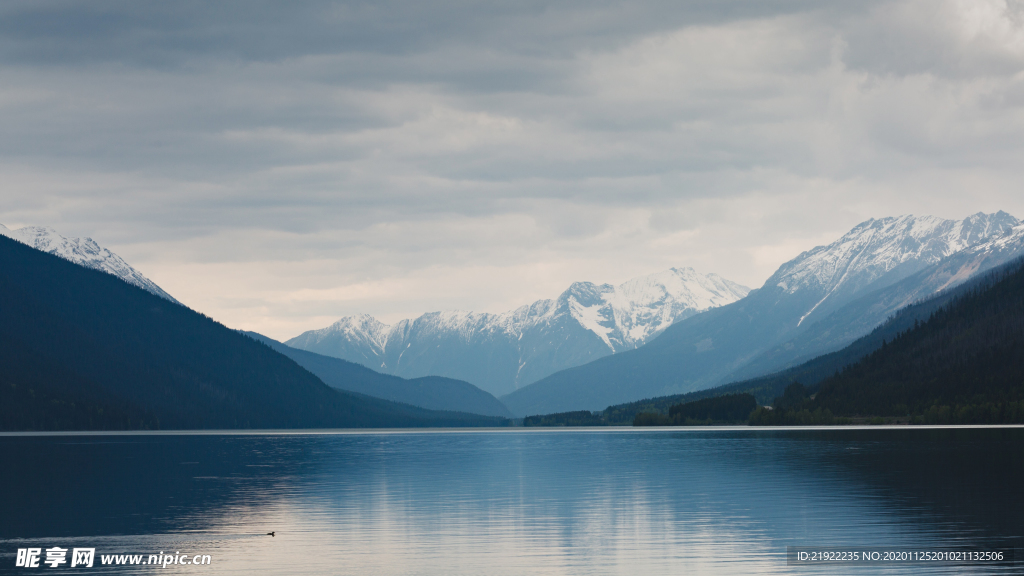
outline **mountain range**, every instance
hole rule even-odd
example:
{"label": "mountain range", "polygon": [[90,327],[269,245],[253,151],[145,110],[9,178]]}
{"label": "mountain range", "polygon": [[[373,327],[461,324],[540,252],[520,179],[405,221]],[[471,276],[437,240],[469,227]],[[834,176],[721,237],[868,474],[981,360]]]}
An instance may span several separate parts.
{"label": "mountain range", "polygon": [[0,224],[0,234],[44,252],[55,255],[85,267],[109,273],[135,286],[175,303],[179,302],[145,276],[133,268],[118,255],[103,247],[90,238],[66,238],[50,228],[33,226],[12,230]]}
{"label": "mountain range", "polygon": [[645,346],[561,371],[501,398],[515,415],[542,414],[582,409],[599,410],[613,404],[702,389],[729,382],[751,372],[770,372],[798,363],[800,359],[838,349],[871,330],[899,308],[1010,259],[1023,249],[1021,221],[1004,212],[977,214],[960,221],[910,216],[867,220],[833,243],[803,253],[785,264],[762,285],[742,300],[698,314],[670,326],[662,335]]}
{"label": "mountain range", "polygon": [[[861,361],[903,335],[917,329],[941,310],[990,288],[1010,274],[1020,275],[1024,268],[1024,257],[1015,257],[1007,263],[974,275],[966,281],[942,290],[928,298],[902,308],[869,333],[837,351],[818,356],[801,364],[776,372],[711,388],[683,394],[649,398],[624,404],[610,406],[595,418],[595,425],[614,424],[629,424],[637,414],[644,412],[665,415],[671,406],[728,395],[747,394],[754,396],[760,405],[771,405],[774,399],[783,395],[787,387],[797,382],[814,391],[818,385]],[[554,415],[547,415],[544,419],[551,421],[565,420]]]}
{"label": "mountain range", "polygon": [[556,299],[539,301],[506,313],[434,312],[388,326],[367,315],[348,317],[324,329],[307,332],[283,344],[254,333],[242,335],[189,310],[117,256],[88,238],[66,238],[47,228],[0,229],[0,290],[5,305],[0,314],[0,349],[4,362],[0,427],[12,429],[59,427],[370,426],[475,425],[504,422],[503,417],[585,410],[633,402],[615,413],[642,408],[641,399],[684,394],[734,383],[759,399],[795,376],[820,382],[839,361],[850,362],[870,352],[888,337],[880,324],[893,331],[940,301],[932,297],[975,282],[983,273],[1024,255],[1024,225],[1011,215],[1001,212],[951,220],[922,215],[867,220],[828,245],[816,247],[783,264],[759,289],[751,290],[717,276],[681,267],[616,285],[576,282]]}
{"label": "mountain range", "polygon": [[508,420],[463,413],[433,411],[331,388],[286,356],[196,312],[105,273],[82,266],[0,236],[0,394],[0,430],[366,427],[500,425]]}
{"label": "mountain range", "polygon": [[345,317],[327,328],[306,332],[284,343],[291,347],[356,362],[383,372],[409,378],[437,375],[468,381],[495,395],[506,394],[555,372],[645,345],[675,323],[708,309],[734,302],[746,296],[750,289],[713,274],[702,275],[690,268],[674,268],[665,272],[632,279],[617,286],[576,281],[556,299],[541,300],[501,314],[454,311],[427,313],[413,320],[402,320],[391,327],[367,315]]}

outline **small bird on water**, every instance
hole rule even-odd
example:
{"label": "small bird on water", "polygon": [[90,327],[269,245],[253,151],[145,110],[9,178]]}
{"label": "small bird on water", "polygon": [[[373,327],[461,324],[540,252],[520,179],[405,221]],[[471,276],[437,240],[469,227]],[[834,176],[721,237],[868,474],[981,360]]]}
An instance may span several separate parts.
{"label": "small bird on water", "polygon": [[272,532],[267,533],[267,535],[269,535],[273,537],[275,536],[275,532],[272,531]]}

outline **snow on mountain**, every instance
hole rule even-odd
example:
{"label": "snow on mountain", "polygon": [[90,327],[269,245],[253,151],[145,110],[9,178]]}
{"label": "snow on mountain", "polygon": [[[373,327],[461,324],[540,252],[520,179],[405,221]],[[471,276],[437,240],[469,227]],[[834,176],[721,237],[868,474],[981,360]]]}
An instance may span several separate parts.
{"label": "snow on mountain", "polygon": [[390,327],[380,322],[371,316],[364,314],[346,317],[325,328],[304,333],[307,349],[312,349],[321,343],[329,341],[338,341],[341,346],[367,352],[358,362],[362,364],[376,368],[382,367],[376,359],[383,357]]}
{"label": "snow on mountain", "polygon": [[803,324],[812,314],[834,309],[845,298],[884,278],[886,283],[892,283],[948,256],[1005,234],[1021,222],[1014,217],[1002,211],[990,215],[979,213],[960,221],[927,216],[917,217],[911,215],[869,220],[857,226],[833,243],[807,251],[784,265],[765,283],[765,287],[777,287],[790,294],[800,291],[820,292],[820,298],[809,307],[798,320],[797,325]]}
{"label": "snow on mountain", "polygon": [[[941,263],[929,276],[929,288],[934,287],[930,292],[934,293],[954,286],[963,282],[977,274],[1024,256],[1024,221],[1002,234],[989,239],[955,254]],[[917,300],[929,294],[913,295]]]}
{"label": "snow on mountain", "polygon": [[56,255],[75,263],[89,268],[106,272],[118,277],[133,285],[173,302],[179,302],[154,283],[129,265],[120,257],[107,249],[100,246],[90,238],[65,238],[50,228],[34,226],[11,230],[0,223],[0,234],[44,252]]}
{"label": "snow on mountain", "polygon": [[505,393],[552,373],[609,354],[640,347],[675,322],[705,310],[736,301],[749,293],[749,289],[713,274],[702,275],[689,268],[673,269],[653,275],[635,278],[617,286],[584,282],[574,283],[556,299],[539,301],[502,314],[449,311],[429,313],[388,326],[367,315],[347,317],[324,329],[307,332],[287,342],[291,346],[352,361],[404,377],[439,375],[467,380],[493,393]]}
{"label": "snow on mountain", "polygon": [[[979,274],[1024,256],[1024,223],[1014,227],[1002,234],[954,253],[910,276],[879,290],[872,291],[844,305],[834,312],[812,323],[805,323],[805,328],[793,338],[762,353],[740,369],[722,379],[720,383],[748,379],[794,366],[810,358],[838,350],[871,331],[898,310],[931,297],[939,292],[956,286]],[[986,234],[971,238],[968,242],[984,241]]]}
{"label": "snow on mountain", "polygon": [[[461,311],[448,311],[429,314],[432,325],[428,330],[458,334],[468,341],[475,334],[483,332],[501,333],[518,338],[535,326],[546,324],[566,314],[582,327],[600,338],[612,353],[637,348],[676,321],[704,310],[738,300],[749,292],[749,288],[727,281],[714,274],[702,275],[690,268],[674,269],[665,272],[632,279],[618,286],[607,284],[598,285],[588,282],[576,282],[556,300],[542,300],[502,314],[477,313]],[[339,324],[352,321],[344,318]]]}
{"label": "snow on mountain", "polygon": [[1000,256],[1000,264],[1010,258],[1019,256],[1024,248],[1024,223],[1019,223],[1009,231],[988,241],[971,248],[967,253],[976,255],[995,256]]}
{"label": "snow on mountain", "polygon": [[[642,345],[675,322],[698,312],[733,302],[747,295],[750,289],[722,278],[716,274],[700,275],[691,268],[675,269],[630,280],[602,294],[602,303],[589,308],[597,319],[611,317],[610,321],[598,322],[602,329],[607,329],[607,344],[616,352],[635,348]],[[596,333],[598,329],[595,325],[592,329]]]}

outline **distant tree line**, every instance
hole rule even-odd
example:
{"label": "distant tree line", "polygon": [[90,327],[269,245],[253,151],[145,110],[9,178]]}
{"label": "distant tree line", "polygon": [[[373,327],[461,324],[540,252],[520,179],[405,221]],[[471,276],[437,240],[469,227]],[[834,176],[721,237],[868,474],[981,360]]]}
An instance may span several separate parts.
{"label": "distant tree line", "polygon": [[578,426],[602,426],[607,425],[607,421],[599,414],[583,410],[585,411],[576,411],[534,416],[528,416],[524,418],[523,425],[527,427],[536,427],[547,426],[551,427]]}
{"label": "distant tree line", "polygon": [[752,412],[758,407],[754,395],[743,393],[703,399],[674,405],[670,407],[667,415],[645,412],[636,415],[633,422],[633,426],[648,426],[683,425],[687,426],[746,423]]}

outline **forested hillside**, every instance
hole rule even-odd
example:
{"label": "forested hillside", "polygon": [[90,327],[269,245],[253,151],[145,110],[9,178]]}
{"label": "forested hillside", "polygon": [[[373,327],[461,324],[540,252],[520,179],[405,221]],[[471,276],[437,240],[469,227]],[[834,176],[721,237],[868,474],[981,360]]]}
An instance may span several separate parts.
{"label": "forested hillside", "polygon": [[1024,423],[1024,266],[1018,261],[970,289],[963,291],[931,313],[926,320],[898,333],[875,351],[807,391],[807,399],[769,411],[760,409],[751,420],[756,424],[777,424],[800,423],[817,413],[823,421],[833,417],[905,417],[914,422],[935,423]]}
{"label": "forested hillside", "polygon": [[641,412],[636,415],[633,421],[633,426],[698,425],[737,424],[746,423],[751,414],[757,407],[756,399],[751,395],[745,393],[726,395],[677,404],[670,407],[667,415],[649,412]]}
{"label": "forested hillside", "polygon": [[355,427],[500,424],[506,420],[453,413],[436,412],[334,390],[288,358],[204,316],[105,273],[88,269],[0,236],[0,430]]}

